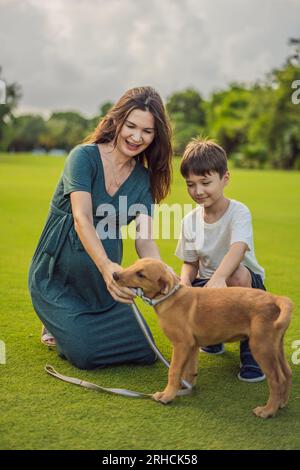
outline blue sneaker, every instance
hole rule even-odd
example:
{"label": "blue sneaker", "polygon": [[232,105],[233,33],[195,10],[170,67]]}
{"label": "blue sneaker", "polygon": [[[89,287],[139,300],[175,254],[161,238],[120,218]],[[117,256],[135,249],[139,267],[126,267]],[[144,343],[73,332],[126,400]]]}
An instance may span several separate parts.
{"label": "blue sneaker", "polygon": [[225,351],[224,344],[222,343],[214,345],[211,346],[203,347],[200,348],[200,352],[204,352],[208,354],[217,355],[223,354]]}
{"label": "blue sneaker", "polygon": [[240,371],[238,375],[239,380],[247,382],[259,382],[265,380],[265,375],[260,368],[258,364],[253,357],[249,347],[248,340],[240,342],[240,356],[241,366]]}

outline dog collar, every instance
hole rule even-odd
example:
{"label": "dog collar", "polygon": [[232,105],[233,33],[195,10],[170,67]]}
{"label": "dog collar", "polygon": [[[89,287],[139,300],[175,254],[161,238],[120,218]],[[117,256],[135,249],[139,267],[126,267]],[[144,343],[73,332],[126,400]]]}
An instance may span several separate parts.
{"label": "dog collar", "polygon": [[176,292],[181,286],[181,284],[178,284],[174,286],[169,293],[162,297],[158,299],[151,299],[145,296],[142,288],[131,288],[131,290],[147,304],[154,307],[158,305],[160,303],[168,298]]}

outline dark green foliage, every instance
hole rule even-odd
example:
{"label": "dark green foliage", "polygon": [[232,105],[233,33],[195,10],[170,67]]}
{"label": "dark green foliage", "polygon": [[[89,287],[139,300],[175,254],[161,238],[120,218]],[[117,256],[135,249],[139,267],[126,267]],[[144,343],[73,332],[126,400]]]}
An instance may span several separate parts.
{"label": "dark green foliage", "polygon": [[[293,97],[300,99],[300,94],[297,90],[300,86],[300,73],[299,60],[295,55],[288,58],[284,66],[268,74],[263,81],[253,84],[231,83],[226,89],[213,92],[206,101],[197,90],[190,88],[176,92],[168,97],[166,104],[173,128],[173,144],[176,155],[181,155],[186,145],[192,137],[203,136],[214,138],[226,151],[236,166],[244,168],[300,169],[300,105]],[[54,112],[47,121],[40,116],[30,115],[15,117],[13,112],[20,97],[20,88],[16,83],[7,87],[8,96],[7,105],[0,105],[0,150],[27,151],[43,147],[47,152],[55,147],[68,151],[83,140],[97,125],[100,119],[114,104],[109,101],[102,104],[99,109],[99,116],[88,119],[75,112]]]}

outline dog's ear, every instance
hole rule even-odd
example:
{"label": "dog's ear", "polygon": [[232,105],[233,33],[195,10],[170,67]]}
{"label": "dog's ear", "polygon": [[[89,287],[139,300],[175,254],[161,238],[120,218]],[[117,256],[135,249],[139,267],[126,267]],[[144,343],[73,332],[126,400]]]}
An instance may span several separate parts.
{"label": "dog's ear", "polygon": [[161,294],[165,295],[170,291],[168,282],[166,282],[166,280],[162,278],[159,279],[160,288],[161,286],[160,292]]}
{"label": "dog's ear", "polygon": [[160,276],[158,282],[160,286],[160,293],[164,295],[168,294],[168,293],[171,289],[173,281],[171,273],[167,272]]}
{"label": "dog's ear", "polygon": [[173,268],[168,265],[165,265],[169,272],[173,275],[176,280],[180,281],[181,279],[175,272]]}

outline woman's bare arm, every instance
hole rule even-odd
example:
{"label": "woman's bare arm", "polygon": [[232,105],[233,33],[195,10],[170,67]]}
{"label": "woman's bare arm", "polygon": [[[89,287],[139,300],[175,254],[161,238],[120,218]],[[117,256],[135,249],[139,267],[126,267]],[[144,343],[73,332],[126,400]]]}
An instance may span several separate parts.
{"label": "woman's bare arm", "polygon": [[90,193],[82,191],[76,191],[71,193],[71,203],[75,230],[83,245],[86,251],[93,261],[102,275],[106,284],[108,290],[114,299],[117,301],[125,303],[132,303],[133,294],[129,289],[118,286],[112,276],[113,272],[121,270],[121,266],[116,263],[113,263],[108,257],[101,241],[98,237],[93,222],[92,201]]}

